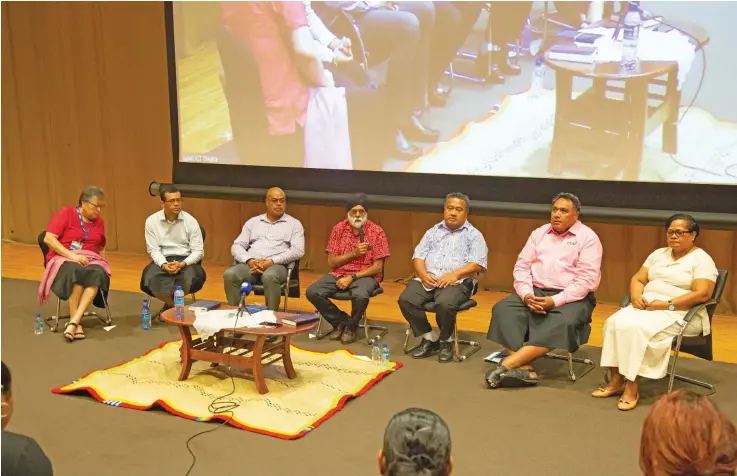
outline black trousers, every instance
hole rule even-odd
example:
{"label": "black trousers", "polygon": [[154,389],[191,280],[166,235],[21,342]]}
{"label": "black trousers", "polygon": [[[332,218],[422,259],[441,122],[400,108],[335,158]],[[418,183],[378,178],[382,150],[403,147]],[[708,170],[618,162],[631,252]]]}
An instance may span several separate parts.
{"label": "black trousers", "polygon": [[365,277],[355,280],[348,288],[352,297],[352,311],[350,316],[336,306],[330,299],[336,293],[345,291],[338,288],[336,284],[339,278],[328,274],[309,286],[306,292],[306,297],[335,329],[339,324],[345,323],[348,330],[355,332],[368,306],[371,292],[378,288],[379,284],[374,277]]}
{"label": "black trousers", "polygon": [[424,306],[427,302],[434,301],[435,305],[436,322],[440,330],[440,340],[448,340],[453,334],[457,314],[459,306],[468,300],[471,295],[473,284],[470,279],[465,280],[462,284],[450,286],[445,288],[426,291],[420,282],[414,279],[409,282],[399,298],[398,303],[404,317],[410,325],[416,337],[431,331],[432,327],[427,318]]}

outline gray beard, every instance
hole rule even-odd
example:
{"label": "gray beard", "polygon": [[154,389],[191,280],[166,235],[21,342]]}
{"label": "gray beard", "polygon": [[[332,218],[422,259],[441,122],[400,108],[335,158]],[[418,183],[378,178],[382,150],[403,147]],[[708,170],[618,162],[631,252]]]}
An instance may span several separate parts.
{"label": "gray beard", "polygon": [[367,219],[366,218],[358,219],[358,220],[354,218],[349,216],[348,220],[350,224],[354,229],[359,230],[365,225]]}

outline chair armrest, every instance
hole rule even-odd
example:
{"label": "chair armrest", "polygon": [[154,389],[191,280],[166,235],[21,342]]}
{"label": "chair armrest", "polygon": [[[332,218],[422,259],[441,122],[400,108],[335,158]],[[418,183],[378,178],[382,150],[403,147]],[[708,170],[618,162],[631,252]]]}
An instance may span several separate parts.
{"label": "chair armrest", "polygon": [[631,302],[631,297],[628,295],[624,297],[620,303],[620,308],[623,308],[628,306]]}
{"label": "chair armrest", "polygon": [[701,304],[695,306],[690,309],[684,317],[683,320],[687,323],[689,323],[696,313],[697,313],[702,309],[708,306],[718,304],[714,299],[710,299],[710,300]]}
{"label": "chair armrest", "polygon": [[296,263],[297,262],[291,262],[286,265],[287,270],[287,274],[285,284],[288,287],[291,280],[291,276]]}

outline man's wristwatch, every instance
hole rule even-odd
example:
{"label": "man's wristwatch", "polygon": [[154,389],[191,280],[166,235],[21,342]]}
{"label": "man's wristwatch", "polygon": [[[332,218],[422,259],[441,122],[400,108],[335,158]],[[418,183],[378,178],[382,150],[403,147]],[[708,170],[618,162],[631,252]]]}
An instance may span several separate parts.
{"label": "man's wristwatch", "polygon": [[668,303],[668,310],[671,311],[676,311],[675,306],[672,301],[673,300],[669,300]]}
{"label": "man's wristwatch", "polygon": [[350,275],[353,281],[356,281],[358,278],[355,273]]}

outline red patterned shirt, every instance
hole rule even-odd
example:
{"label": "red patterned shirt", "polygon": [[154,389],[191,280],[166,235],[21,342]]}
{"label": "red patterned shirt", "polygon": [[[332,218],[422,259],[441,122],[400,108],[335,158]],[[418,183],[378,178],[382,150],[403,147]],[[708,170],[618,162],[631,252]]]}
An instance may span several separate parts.
{"label": "red patterned shirt", "polygon": [[[384,230],[379,226],[372,222],[367,220],[363,227],[364,233],[364,241],[373,247],[363,257],[353,260],[330,273],[331,275],[339,277],[353,274],[370,267],[376,260],[389,257],[390,253],[387,239]],[[333,227],[326,250],[327,253],[338,256],[349,252],[355,248],[360,241],[359,236],[353,232],[353,229],[347,219],[340,222]],[[376,280],[381,282],[381,274],[375,276]]]}

